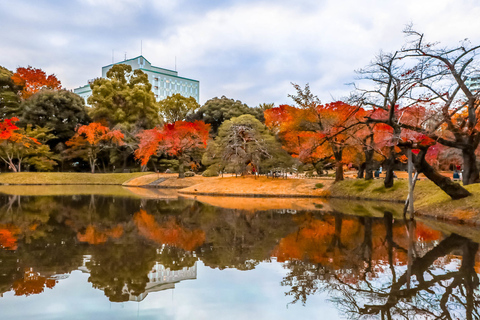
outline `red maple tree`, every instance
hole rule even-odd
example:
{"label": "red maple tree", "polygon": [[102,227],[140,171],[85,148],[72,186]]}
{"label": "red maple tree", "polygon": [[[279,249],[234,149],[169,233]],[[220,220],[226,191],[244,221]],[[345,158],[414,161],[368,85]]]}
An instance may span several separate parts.
{"label": "red maple tree", "polygon": [[26,150],[31,148],[34,145],[42,145],[36,139],[28,136],[20,132],[20,129],[15,124],[19,119],[15,117],[1,121],[0,122],[0,157],[9,167],[13,172],[20,172],[23,158],[26,156]]}
{"label": "red maple tree", "polygon": [[61,83],[54,74],[48,75],[41,69],[34,68],[30,66],[26,68],[22,67],[17,68],[16,72],[13,74],[12,79],[14,83],[23,87],[21,92],[21,96],[24,100],[28,98],[35,93],[43,89],[61,89]]}
{"label": "red maple tree", "polygon": [[66,145],[70,147],[69,154],[70,158],[80,157],[89,162],[91,169],[91,173],[95,173],[95,167],[99,152],[108,147],[115,145],[122,145],[124,137],[120,130],[111,130],[107,127],[95,122],[88,125],[83,125],[78,128],[75,135],[70,140],[66,142]]}
{"label": "red maple tree", "polygon": [[179,178],[184,178],[184,166],[190,159],[192,154],[199,149],[206,148],[210,125],[206,124],[202,121],[189,122],[183,121],[178,121],[172,124],[165,124],[162,129],[156,128],[142,131],[138,136],[140,139],[139,147],[135,152],[135,158],[141,161],[142,166],[145,166],[153,155],[164,154],[177,157],[179,161]]}

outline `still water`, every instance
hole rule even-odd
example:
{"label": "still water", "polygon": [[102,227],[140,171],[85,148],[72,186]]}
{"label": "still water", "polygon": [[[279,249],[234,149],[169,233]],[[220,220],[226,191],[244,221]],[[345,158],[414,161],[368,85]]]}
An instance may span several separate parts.
{"label": "still water", "polygon": [[479,285],[480,259],[476,234],[443,228],[419,221],[406,222],[398,216],[395,206],[336,203],[320,203],[316,200],[273,200],[218,198],[212,200],[183,198],[170,193],[152,199],[124,194],[113,196],[77,192],[85,195],[64,195],[20,196],[21,192],[10,192],[16,194],[0,194],[0,319],[324,319],[480,319],[480,297]]}

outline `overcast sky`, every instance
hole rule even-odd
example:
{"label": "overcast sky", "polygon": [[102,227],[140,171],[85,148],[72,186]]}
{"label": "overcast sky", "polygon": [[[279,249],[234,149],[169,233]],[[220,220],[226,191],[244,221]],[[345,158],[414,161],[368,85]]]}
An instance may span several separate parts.
{"label": "overcast sky", "polygon": [[176,66],[179,76],[200,80],[200,102],[222,95],[243,101],[252,107],[264,102],[273,102],[277,105],[291,102],[286,95],[293,93],[291,82],[303,85],[310,83],[311,89],[324,103],[346,96],[351,89],[347,84],[355,79],[355,70],[368,64],[380,50],[389,51],[400,48],[405,41],[402,31],[406,24],[413,23],[416,30],[425,33],[426,39],[448,45],[455,45],[462,39],[469,38],[473,44],[480,44],[480,5],[478,0],[318,0],[202,0],[85,0],[79,1],[49,0],[0,0],[0,65],[14,71],[19,66],[32,66],[55,74],[68,90],[85,84],[88,79],[101,76],[101,67],[111,63],[113,49],[115,62],[134,57],[139,55],[143,42],[143,55],[155,66],[172,69]]}

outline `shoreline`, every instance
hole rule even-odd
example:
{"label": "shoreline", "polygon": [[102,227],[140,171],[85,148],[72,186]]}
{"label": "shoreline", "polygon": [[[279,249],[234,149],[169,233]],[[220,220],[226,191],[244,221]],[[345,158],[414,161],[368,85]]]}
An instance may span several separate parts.
{"label": "shoreline", "polygon": [[[180,195],[185,195],[191,197],[199,196],[243,198],[314,199],[330,199],[379,202],[379,206],[383,203],[404,203],[408,193],[408,188],[406,180],[396,180],[392,188],[387,189],[383,188],[383,179],[366,180],[349,179],[336,183],[329,179],[274,179],[263,177],[208,177],[197,176],[178,179],[177,174],[150,173],[146,172],[142,173],[40,173],[23,173],[6,173],[0,174],[0,185],[6,188],[10,186],[79,186],[83,185],[102,186],[121,186],[129,188],[158,189],[167,189],[174,190]],[[473,196],[458,200],[452,200],[439,188],[431,182],[426,180],[420,180],[415,189],[415,216],[462,225],[480,226],[480,184],[466,186]]]}

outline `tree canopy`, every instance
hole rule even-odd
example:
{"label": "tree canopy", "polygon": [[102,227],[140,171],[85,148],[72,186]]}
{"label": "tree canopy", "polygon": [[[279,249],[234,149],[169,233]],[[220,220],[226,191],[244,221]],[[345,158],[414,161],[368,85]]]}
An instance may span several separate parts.
{"label": "tree canopy", "polygon": [[14,82],[12,78],[13,72],[5,68],[0,66],[0,117],[4,119],[13,117],[19,115],[20,105],[20,93],[22,90],[22,86]]}
{"label": "tree canopy", "polygon": [[185,119],[188,115],[192,114],[200,107],[195,98],[191,97],[185,97],[178,93],[164,99],[164,100],[159,101],[159,110],[162,115],[167,123],[173,123],[177,121],[181,121]]}
{"label": "tree canopy", "polygon": [[224,96],[220,98],[216,97],[209,100],[193,115],[187,118],[187,120],[200,120],[211,125],[212,134],[216,135],[221,124],[226,120],[246,114],[251,114],[257,117],[261,122],[263,115],[263,111],[257,112],[259,110],[250,108],[239,100],[230,99]]}
{"label": "tree canopy", "polygon": [[84,101],[81,97],[69,91],[65,90],[54,91],[52,90],[41,90],[22,103],[22,112],[20,116],[20,125],[30,124],[35,126],[46,127],[51,129],[50,133],[56,136],[53,145],[59,142],[65,142],[71,138],[75,133],[75,129],[80,125],[87,125],[90,121]]}
{"label": "tree canopy", "polygon": [[94,121],[105,121],[110,127],[116,127],[125,131],[134,131],[138,129],[149,129],[160,123],[158,108],[153,92],[151,90],[152,85],[148,82],[148,77],[142,70],[134,70],[132,73],[132,67],[124,64],[115,64],[107,73],[107,78],[98,78],[91,84],[92,94],[88,99],[88,104],[92,106],[90,111],[90,115]]}
{"label": "tree canopy", "polygon": [[[222,168],[227,168],[238,173],[243,173],[247,171],[247,167],[251,166],[253,172],[258,172],[263,165],[270,167],[276,165],[281,167],[282,162],[288,162],[292,165],[293,161],[283,150],[280,143],[276,141],[274,135],[270,133],[264,125],[252,115],[246,114],[226,120],[219,128],[218,134],[213,143],[210,144],[203,159],[204,164],[208,165],[217,164]],[[266,164],[269,159],[273,159],[273,163]]]}
{"label": "tree canopy", "polygon": [[21,99],[26,99],[43,89],[48,89],[57,90],[61,89],[61,83],[54,74],[48,75],[41,69],[28,66],[27,68],[21,67],[17,68],[16,72],[13,74],[12,78],[15,83],[16,84],[22,87],[22,91],[20,93]]}

